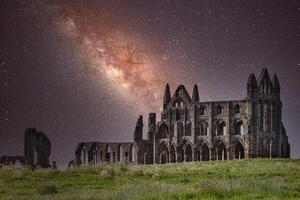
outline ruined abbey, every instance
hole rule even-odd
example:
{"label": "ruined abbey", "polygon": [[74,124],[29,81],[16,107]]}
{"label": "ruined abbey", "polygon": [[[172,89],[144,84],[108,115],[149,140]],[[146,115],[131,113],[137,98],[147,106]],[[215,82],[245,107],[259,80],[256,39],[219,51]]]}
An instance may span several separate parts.
{"label": "ruined abbey", "polygon": [[9,156],[5,155],[0,157],[0,167],[3,165],[26,165],[30,166],[34,168],[38,167],[42,167],[45,168],[50,167],[49,160],[49,159],[51,152],[51,143],[47,136],[43,132],[39,131],[38,132],[36,128],[28,128],[25,130],[24,137],[24,156]]}
{"label": "ruined abbey", "polygon": [[180,162],[237,159],[263,157],[271,158],[276,157],[282,157],[286,158],[290,157],[290,146],[288,142],[288,138],[282,120],[282,103],[280,97],[280,86],[278,78],[276,74],[271,79],[267,69],[263,69],[257,81],[255,74],[250,74],[246,87],[247,89],[247,97],[241,100],[202,102],[201,103],[197,85],[194,86],[191,97],[183,85],[179,85],[171,97],[169,85],[166,85],[163,102],[163,109],[158,120],[155,113],[149,113],[148,124],[147,139],[143,139],[143,117],[139,116],[133,135],[133,142],[123,143],[82,142],[78,144],[75,152],[76,158],[71,164],[76,166],[88,164],[98,164],[105,161],[114,162],[130,162],[140,164],[162,164],[170,162]]}

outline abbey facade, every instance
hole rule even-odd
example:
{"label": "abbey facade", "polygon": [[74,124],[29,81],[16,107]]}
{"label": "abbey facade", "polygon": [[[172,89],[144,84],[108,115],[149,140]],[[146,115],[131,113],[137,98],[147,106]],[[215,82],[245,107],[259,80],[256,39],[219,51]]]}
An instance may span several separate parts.
{"label": "abbey facade", "polygon": [[75,165],[90,164],[97,164],[104,161],[115,162],[129,162],[141,164],[162,164],[170,162],[180,162],[237,159],[263,157],[271,158],[276,157],[282,157],[286,158],[290,157],[290,147],[284,126],[282,122],[282,103],[280,99],[280,85],[276,73],[271,80],[267,69],[263,69],[257,81],[255,74],[250,74],[247,84],[247,97],[242,100],[203,102],[200,101],[197,85],[194,86],[191,97],[183,85],[180,85],[171,96],[169,85],[166,85],[163,102],[163,108],[158,121],[155,113],[149,113],[148,124],[147,139],[143,139],[143,117],[139,116],[133,136],[133,142],[125,143],[101,143],[99,142],[79,143],[76,149],[76,159],[71,163]]}

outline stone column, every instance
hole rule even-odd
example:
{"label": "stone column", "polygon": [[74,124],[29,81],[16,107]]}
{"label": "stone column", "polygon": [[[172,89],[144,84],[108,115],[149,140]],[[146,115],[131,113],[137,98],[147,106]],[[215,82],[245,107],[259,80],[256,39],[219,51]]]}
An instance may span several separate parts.
{"label": "stone column", "polygon": [[195,158],[194,157],[194,148],[192,147],[191,146],[192,150],[192,159],[193,163]]}

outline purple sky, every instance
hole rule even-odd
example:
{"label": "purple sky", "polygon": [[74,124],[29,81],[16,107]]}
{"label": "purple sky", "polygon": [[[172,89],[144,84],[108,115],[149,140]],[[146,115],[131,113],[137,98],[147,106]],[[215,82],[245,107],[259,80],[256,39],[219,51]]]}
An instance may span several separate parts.
{"label": "purple sky", "polygon": [[[198,83],[201,101],[240,99],[246,97],[246,84],[249,73],[254,73],[258,76],[263,67],[267,67],[271,75],[278,74],[282,92],[281,97],[283,104],[283,120],[291,145],[291,157],[300,158],[300,139],[298,126],[300,114],[300,77],[299,44],[297,44],[297,10],[296,1],[228,1],[223,3],[219,1],[122,1],[97,0],[73,1],[22,0],[18,1],[2,0],[0,4],[0,141],[0,155],[23,155],[24,130],[28,127],[35,127],[47,134],[52,143],[52,159],[63,165],[73,159],[76,144],[81,141],[131,141],[133,132],[138,115],[153,111],[158,112],[162,104],[161,96],[168,81],[173,93],[179,84],[184,84],[191,93],[193,84]],[[110,62],[117,63],[113,68]],[[131,63],[137,67],[131,68]]]}

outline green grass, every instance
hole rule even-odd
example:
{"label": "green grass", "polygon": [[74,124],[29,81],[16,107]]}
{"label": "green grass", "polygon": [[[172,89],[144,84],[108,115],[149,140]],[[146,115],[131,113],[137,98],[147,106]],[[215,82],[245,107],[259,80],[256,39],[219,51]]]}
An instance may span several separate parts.
{"label": "green grass", "polygon": [[102,165],[95,167],[87,167],[75,169],[70,169],[62,171],[49,169],[39,169],[32,171],[28,168],[23,168],[3,167],[0,171],[0,199],[101,199],[109,199],[113,200],[122,199],[170,199],[174,200],[179,199],[300,199],[300,160],[284,159],[249,159],[251,160],[220,161],[216,161],[159,165],[143,166],[128,166],[123,164],[107,165]]}

